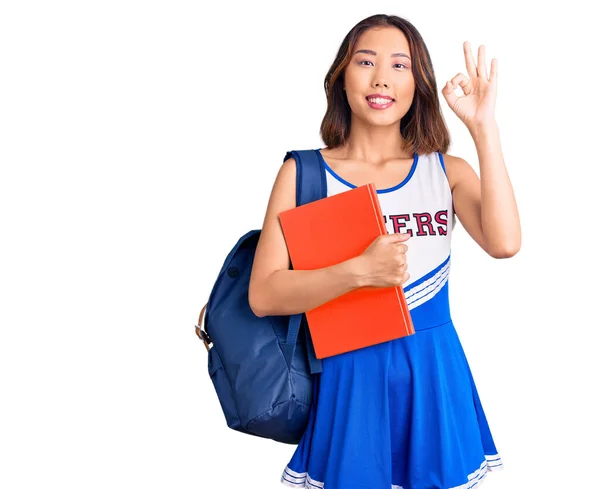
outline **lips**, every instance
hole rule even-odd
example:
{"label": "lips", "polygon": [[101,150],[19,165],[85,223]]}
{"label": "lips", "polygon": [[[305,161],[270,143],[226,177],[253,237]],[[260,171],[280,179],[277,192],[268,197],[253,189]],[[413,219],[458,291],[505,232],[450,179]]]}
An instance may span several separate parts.
{"label": "lips", "polygon": [[371,94],[366,97],[367,100],[372,98],[376,98],[387,99],[392,101],[396,100],[389,96],[388,95],[373,93],[375,94]]}
{"label": "lips", "polygon": [[376,100],[383,100],[386,102],[382,104],[372,102],[368,99],[373,97],[370,96],[367,98],[367,102],[369,106],[370,107],[377,110],[381,110],[386,109],[393,105],[395,102],[393,98],[385,96],[384,97],[380,96],[375,97]]}

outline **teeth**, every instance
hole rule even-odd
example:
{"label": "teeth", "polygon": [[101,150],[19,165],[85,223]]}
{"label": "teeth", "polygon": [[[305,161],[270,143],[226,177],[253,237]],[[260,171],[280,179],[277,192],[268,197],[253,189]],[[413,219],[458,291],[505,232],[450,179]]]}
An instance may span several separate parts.
{"label": "teeth", "polygon": [[379,98],[374,98],[376,99],[370,98],[372,99],[367,99],[372,103],[376,103],[374,104],[383,105],[392,102],[392,100]]}

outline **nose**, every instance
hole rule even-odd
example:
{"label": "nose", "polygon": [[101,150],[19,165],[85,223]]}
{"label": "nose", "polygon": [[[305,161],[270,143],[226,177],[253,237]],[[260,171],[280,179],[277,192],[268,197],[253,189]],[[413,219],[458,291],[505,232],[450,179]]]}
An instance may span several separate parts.
{"label": "nose", "polygon": [[374,86],[378,88],[385,87],[385,88],[389,88],[389,84],[388,83],[382,76],[378,76],[374,78]]}
{"label": "nose", "polygon": [[377,63],[372,72],[372,81],[376,89],[381,89],[381,87],[389,88],[389,83],[387,79],[389,73],[387,71],[389,68],[383,64]]}

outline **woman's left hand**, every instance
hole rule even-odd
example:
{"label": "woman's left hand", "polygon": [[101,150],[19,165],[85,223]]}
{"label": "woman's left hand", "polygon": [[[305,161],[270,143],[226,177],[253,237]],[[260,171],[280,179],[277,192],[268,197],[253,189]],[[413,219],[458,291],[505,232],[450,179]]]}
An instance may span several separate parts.
{"label": "woman's left hand", "polygon": [[[488,79],[485,57],[485,47],[481,45],[478,52],[478,62],[475,66],[468,41],[463,43],[466,65],[470,80],[462,72],[456,75],[442,88],[442,93],[453,112],[463,121],[470,131],[477,127],[495,122],[494,114],[497,86],[497,58],[492,58],[491,63],[491,71]],[[459,85],[465,94],[458,97],[453,91]]]}

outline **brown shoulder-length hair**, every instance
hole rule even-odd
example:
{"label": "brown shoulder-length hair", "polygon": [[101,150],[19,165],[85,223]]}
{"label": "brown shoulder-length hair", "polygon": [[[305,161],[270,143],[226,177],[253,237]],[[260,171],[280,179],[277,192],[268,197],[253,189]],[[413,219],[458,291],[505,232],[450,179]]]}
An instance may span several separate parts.
{"label": "brown shoulder-length hair", "polygon": [[430,56],[424,41],[415,27],[408,20],[392,15],[377,14],[364,19],[354,26],[343,40],[336,57],[325,78],[324,84],[327,100],[327,109],[321,124],[320,133],[325,144],[331,148],[342,146],[349,136],[351,119],[351,110],[344,91],[344,72],[350,61],[358,40],[362,33],[371,28],[392,26],[401,30],[407,38],[412,58],[412,70],[415,81],[415,94],[412,104],[400,124],[400,132],[406,144],[405,149],[418,154],[425,154],[437,151],[446,153],[450,144],[450,136],[441,111],[434,72]]}

